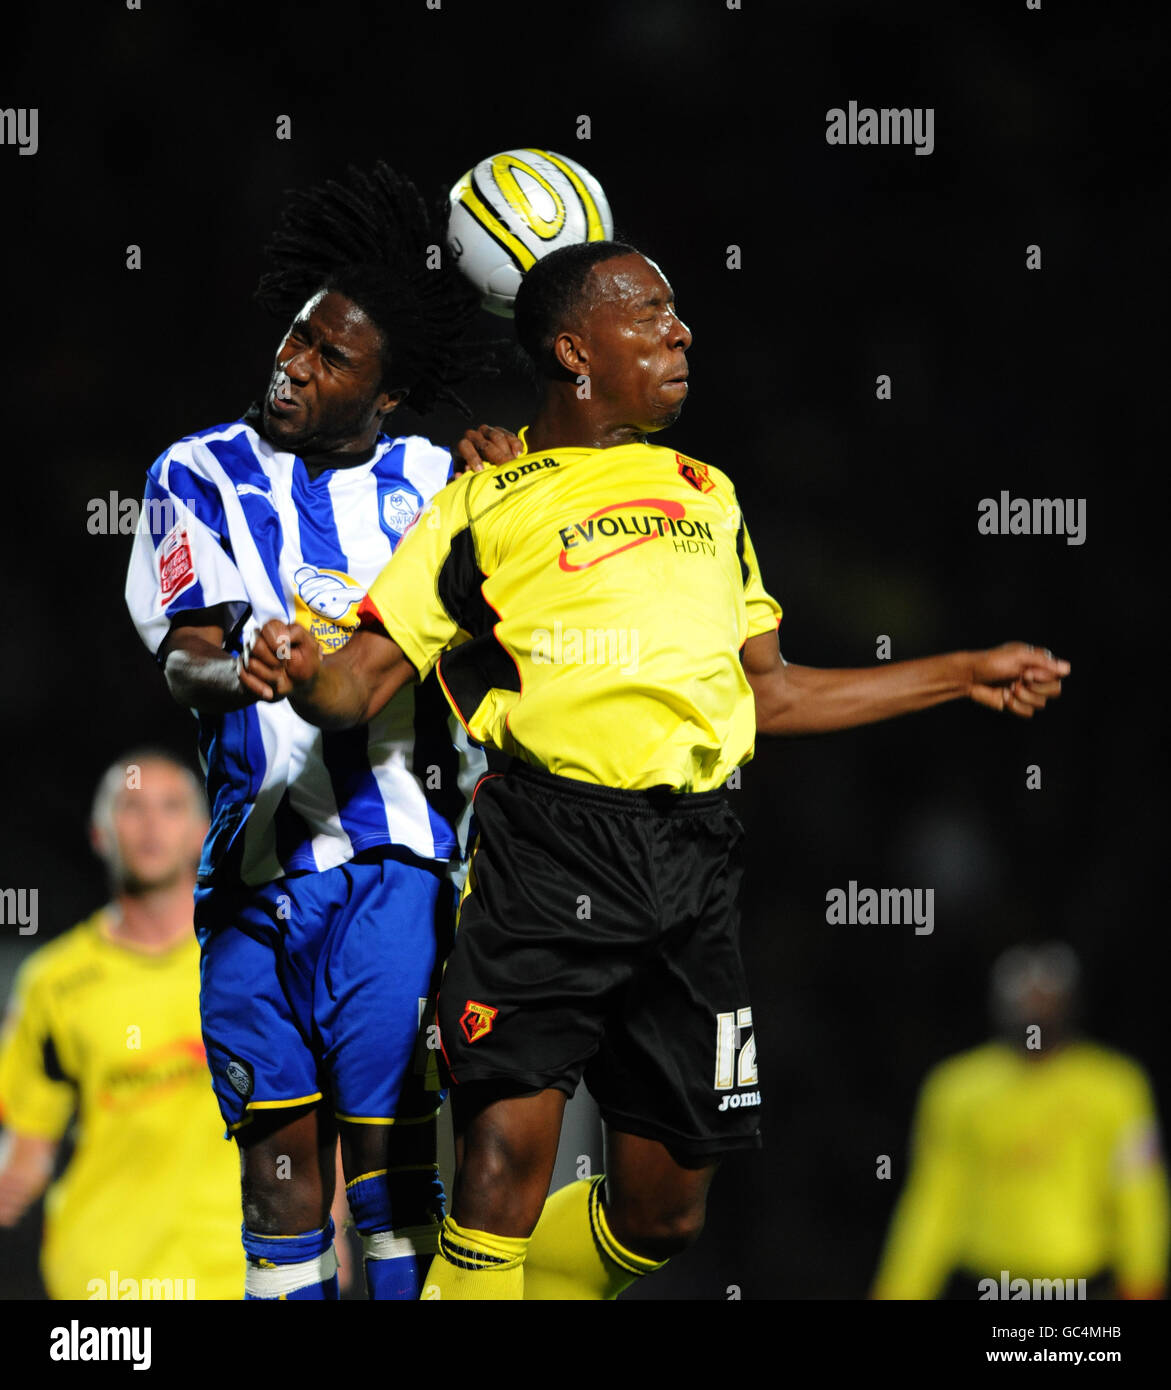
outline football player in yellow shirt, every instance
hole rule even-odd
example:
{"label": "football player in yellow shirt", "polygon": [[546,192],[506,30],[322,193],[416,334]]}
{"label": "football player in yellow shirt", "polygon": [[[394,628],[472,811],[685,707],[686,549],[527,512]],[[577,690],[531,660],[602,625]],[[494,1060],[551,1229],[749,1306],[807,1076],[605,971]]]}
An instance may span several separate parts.
{"label": "football player in yellow shirt", "polygon": [[912,1167],[891,1226],[872,1296],[887,1299],[1034,1297],[1034,1281],[1062,1281],[1062,1289],[1084,1294],[1141,1299],[1162,1298],[1167,1271],[1169,1227],[1168,1192],[1151,1089],[1139,1065],[1121,1054],[1077,1036],[1073,1024],[1078,964],[1070,947],[1056,943],[1040,947],[1013,947],[993,968],[993,1007],[999,1034],[995,1040],[946,1060],[933,1069],[922,1087],[915,1124]]}
{"label": "football player in yellow shirt", "polygon": [[4,1128],[0,1175],[0,1225],[12,1227],[50,1183],[58,1147],[74,1121],[75,1150],[47,1195],[41,1266],[45,1287],[53,1299],[240,1298],[238,1169],[233,1149],[226,1144],[204,1054],[199,1017],[199,949],[192,926],[195,869],[207,823],[205,796],[194,773],[168,755],[144,749],[114,763],[99,783],[92,816],[92,843],[108,867],[113,899],[89,918],[34,952],[19,970],[0,1048],[0,1121]]}
{"label": "football player in yellow shirt", "polygon": [[[368,592],[361,629],[342,652],[324,659],[303,628],[270,621],[244,657],[261,698],[289,698],[303,718],[330,729],[367,721],[402,684],[436,667],[448,700],[473,737],[514,756],[509,773],[482,779],[475,798],[479,834],[440,996],[441,1040],[451,1075],[458,1158],[454,1197],[423,1298],[608,1298],[686,1247],[702,1229],[707,1189],[721,1153],[758,1145],[759,1086],[750,1007],[739,954],[737,900],[742,832],[720,789],[732,770],[752,757],[755,733],[804,733],[846,728],[964,697],[1029,718],[1058,690],[1069,665],[1023,643],[860,670],[818,670],[785,664],[776,639],[780,608],[765,590],[731,480],[719,470],[644,440],[677,419],[687,394],[689,334],[660,269],[626,244],[594,242],[553,252],[528,271],[515,303],[518,338],[544,379],[542,400],[512,463],[459,480],[438,494]],[[565,1102],[583,1075],[607,1122],[607,1175],[568,1186],[545,1202]]]}

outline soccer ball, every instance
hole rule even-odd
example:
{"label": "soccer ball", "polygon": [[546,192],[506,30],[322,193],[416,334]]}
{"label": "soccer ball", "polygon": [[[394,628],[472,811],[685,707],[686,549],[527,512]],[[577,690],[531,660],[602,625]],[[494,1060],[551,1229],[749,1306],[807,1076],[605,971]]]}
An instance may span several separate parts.
{"label": "soccer ball", "polygon": [[553,152],[536,149],[513,149],[485,158],[466,173],[451,190],[447,241],[459,267],[480,293],[485,309],[510,318],[523,274],[541,257],[564,245],[613,238],[613,222],[607,199],[598,181],[579,164]]}

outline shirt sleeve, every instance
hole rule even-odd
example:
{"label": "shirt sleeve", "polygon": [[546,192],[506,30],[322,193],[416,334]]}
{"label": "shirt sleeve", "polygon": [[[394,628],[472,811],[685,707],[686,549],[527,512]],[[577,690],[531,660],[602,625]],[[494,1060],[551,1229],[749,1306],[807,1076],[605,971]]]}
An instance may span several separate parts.
{"label": "shirt sleeve", "polygon": [[181,455],[177,445],[158,459],[147,474],[143,505],[131,555],[125,594],[131,617],[147,648],[156,655],[176,615],[225,605],[231,618],[225,626],[232,627],[250,606],[243,579],[232,557],[223,502],[214,483],[201,471],[195,451]]}
{"label": "shirt sleeve", "polygon": [[471,632],[470,608],[479,597],[484,575],[479,569],[467,506],[467,492],[474,473],[442,489],[418,515],[391,558],[370,587],[360,613],[364,624],[376,620],[425,678],[444,649],[463,632]]}
{"label": "shirt sleeve", "polygon": [[0,1041],[0,1123],[18,1133],[57,1141],[63,1136],[76,1105],[76,1091],[60,1070],[45,982],[37,970],[38,960],[33,956],[18,973]]}
{"label": "shirt sleeve", "polygon": [[406,480],[419,492],[425,506],[443,488],[453,480],[455,465],[451,451],[422,436],[408,436],[401,439],[404,446],[402,470]]}
{"label": "shirt sleeve", "polygon": [[782,609],[765,588],[753,546],[741,513],[740,523],[737,534],[737,548],[744,584],[744,595],[747,618],[747,627],[745,640],[763,633],[776,631],[782,618]]}
{"label": "shirt sleeve", "polygon": [[1114,1191],[1115,1241],[1114,1263],[1120,1292],[1124,1298],[1162,1298],[1166,1278],[1171,1220],[1166,1170],[1161,1155],[1158,1125],[1153,1098],[1145,1076],[1135,1068],[1115,1088],[1115,1093],[1123,1102],[1124,1109],[1115,1138],[1111,1165]]}

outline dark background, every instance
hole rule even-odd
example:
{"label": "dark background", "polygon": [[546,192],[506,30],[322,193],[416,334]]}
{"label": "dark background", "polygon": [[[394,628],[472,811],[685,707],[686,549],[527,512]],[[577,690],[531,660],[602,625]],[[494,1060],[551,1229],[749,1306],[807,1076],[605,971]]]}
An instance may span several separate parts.
{"label": "dark background", "polygon": [[[6,12],[0,105],[40,108],[39,153],[0,148],[5,413],[4,574],[9,629],[2,691],[5,775],[0,885],[40,889],[40,943],[94,909],[105,885],[84,844],[89,799],[98,773],[132,743],[159,742],[193,757],[194,732],[132,630],[121,596],[131,537],[87,532],[90,499],[139,496],[145,468],[175,437],[238,416],[263,385],[280,331],[250,300],[283,193],[381,157],[433,189],[495,150],[536,144],[572,156],[602,180],[621,234],[662,263],[693,333],[691,400],[666,442],[733,474],[769,587],[785,607],[781,644],[788,659],[811,665],[868,665],[884,633],[896,659],[1020,638],[1048,645],[1075,666],[1063,699],[1032,723],[957,704],[881,727],[761,746],[737,793],[752,845],[744,928],[766,1105],[766,1150],[726,1162],[702,1244],[638,1291],[646,1297],[841,1298],[864,1296],[904,1172],[910,1108],[927,1068],[986,1037],[986,970],[1009,943],[1068,939],[1085,964],[1087,1030],[1147,1065],[1167,1117],[1165,891],[1160,777],[1163,499],[1152,429],[1158,387],[1166,157],[1143,149],[1162,127],[1153,69],[1166,59],[1165,28],[1113,6],[1074,21],[1060,6],[867,4],[648,0],[583,7],[461,1],[283,6],[145,3],[141,12],[103,5],[17,7]],[[825,893],[850,881],[936,889],[936,931],[825,924]],[[935,151],[827,146],[825,111],[859,105],[935,107]],[[1086,542],[977,534],[977,503],[1004,488],[1015,496],[1086,498]],[[477,419],[524,424],[528,393],[520,374],[469,391]],[[463,428],[450,414],[408,424],[447,443]],[[6,1292],[18,1297],[29,1275],[5,1239]],[[875,1180],[876,1155],[892,1155],[894,1180]],[[1041,245],[1043,270],[1025,270],[1027,244]],[[1042,791],[1025,790],[1027,764],[1042,767]],[[875,399],[877,374],[892,376],[893,399]],[[141,245],[143,269],[125,269],[128,244]],[[292,140],[274,138],[280,114],[292,116]],[[743,269],[725,268],[729,245],[741,246]]]}

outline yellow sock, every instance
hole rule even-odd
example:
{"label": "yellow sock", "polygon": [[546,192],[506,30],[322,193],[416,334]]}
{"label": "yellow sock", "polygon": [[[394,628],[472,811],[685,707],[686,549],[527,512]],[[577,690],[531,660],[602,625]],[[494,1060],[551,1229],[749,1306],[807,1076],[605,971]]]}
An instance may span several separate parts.
{"label": "yellow sock", "polygon": [[602,1175],[570,1184],[548,1197],[530,1242],[525,1264],[524,1296],[525,1300],[612,1300],[637,1279],[662,1267],[663,1262],[656,1262],[629,1251],[616,1240],[609,1228],[601,1199]]}
{"label": "yellow sock", "polygon": [[439,1234],[439,1246],[420,1296],[421,1300],[521,1300],[524,1295],[524,1261],[529,1238],[513,1238],[461,1227],[448,1215]]}

